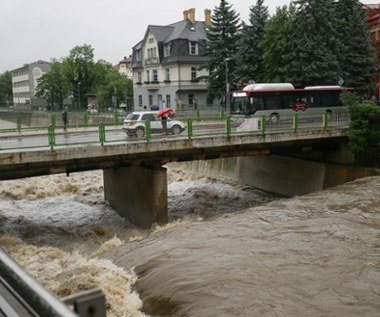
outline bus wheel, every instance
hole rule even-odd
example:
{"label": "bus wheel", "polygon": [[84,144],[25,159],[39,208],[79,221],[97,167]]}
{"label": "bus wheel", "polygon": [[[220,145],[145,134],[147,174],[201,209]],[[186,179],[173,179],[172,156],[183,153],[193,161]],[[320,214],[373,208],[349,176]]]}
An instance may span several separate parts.
{"label": "bus wheel", "polygon": [[274,113],[270,115],[270,122],[273,124],[277,124],[279,121],[279,114],[275,113]]}

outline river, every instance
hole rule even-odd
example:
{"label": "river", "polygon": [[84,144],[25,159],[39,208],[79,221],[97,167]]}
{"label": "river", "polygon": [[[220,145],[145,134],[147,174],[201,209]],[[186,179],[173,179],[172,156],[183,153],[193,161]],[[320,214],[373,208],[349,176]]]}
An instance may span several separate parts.
{"label": "river", "polygon": [[380,316],[380,177],[368,177],[327,190],[293,198],[278,197],[247,187],[169,168],[169,223],[164,226],[156,226],[149,230],[137,229],[122,218],[103,200],[103,183],[101,171],[48,176],[0,182],[0,245],[32,275],[56,295],[61,297],[92,287],[102,287],[107,299],[107,317],[178,316],[200,317],[249,316],[345,316]]}

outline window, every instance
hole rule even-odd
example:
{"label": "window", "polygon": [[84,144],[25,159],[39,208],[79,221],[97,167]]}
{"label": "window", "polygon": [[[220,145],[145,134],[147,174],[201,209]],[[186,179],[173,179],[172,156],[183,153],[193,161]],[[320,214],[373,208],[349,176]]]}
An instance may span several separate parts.
{"label": "window", "polygon": [[164,57],[169,57],[170,55],[171,48],[171,44],[169,43],[170,44],[165,44],[164,47]]}
{"label": "window", "polygon": [[170,69],[168,68],[166,69],[165,70],[165,81],[170,81]]}
{"label": "window", "polygon": [[188,97],[188,103],[191,107],[193,105],[194,101],[194,95],[193,94],[189,94]]}
{"label": "window", "polygon": [[158,80],[158,73],[157,69],[154,69],[152,72],[152,81],[157,82]]}
{"label": "window", "polygon": [[191,67],[191,80],[195,80],[197,77],[197,68],[195,67]]}
{"label": "window", "polygon": [[166,95],[166,105],[167,107],[171,107],[171,95]]}
{"label": "window", "polygon": [[138,78],[137,80],[140,84],[142,81],[142,73],[140,72],[138,72]]}
{"label": "window", "polygon": [[152,105],[153,103],[153,96],[151,95],[149,95],[149,105]]}
{"label": "window", "polygon": [[139,95],[138,98],[138,103],[141,108],[143,105],[143,99],[142,95]]}
{"label": "window", "polygon": [[198,43],[196,42],[190,42],[190,55],[198,55]]}
{"label": "window", "polygon": [[141,50],[137,50],[139,51],[136,51],[136,58],[137,62],[141,62]]}
{"label": "window", "polygon": [[150,74],[150,72],[148,69],[146,72],[146,81],[149,82],[150,80],[150,76],[149,78]]}

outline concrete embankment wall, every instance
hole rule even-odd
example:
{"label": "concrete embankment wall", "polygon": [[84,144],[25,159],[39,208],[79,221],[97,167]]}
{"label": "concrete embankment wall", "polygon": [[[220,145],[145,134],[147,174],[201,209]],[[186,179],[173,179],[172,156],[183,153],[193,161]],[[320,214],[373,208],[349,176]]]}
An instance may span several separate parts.
{"label": "concrete embankment wall", "polygon": [[380,174],[374,169],[344,165],[328,164],[280,156],[272,155],[263,157],[247,157],[231,158],[201,161],[196,161],[184,163],[172,163],[174,167],[180,167],[186,170],[204,174],[211,177],[229,179],[234,181],[270,192],[290,197],[318,191],[334,186],[339,185],[358,178]]}

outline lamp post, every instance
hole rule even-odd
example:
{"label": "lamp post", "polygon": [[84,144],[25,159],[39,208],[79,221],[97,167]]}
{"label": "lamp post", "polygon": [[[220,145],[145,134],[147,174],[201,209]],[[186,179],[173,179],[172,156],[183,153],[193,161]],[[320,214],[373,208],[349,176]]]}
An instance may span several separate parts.
{"label": "lamp post", "polygon": [[78,82],[78,112],[80,112],[81,105],[80,94],[80,84],[82,83]]}
{"label": "lamp post", "polygon": [[232,59],[230,58],[225,58],[225,68],[226,86],[226,108],[227,116],[230,116],[231,109],[230,108],[230,102],[229,89],[230,91],[229,84],[229,67],[228,62]]}

